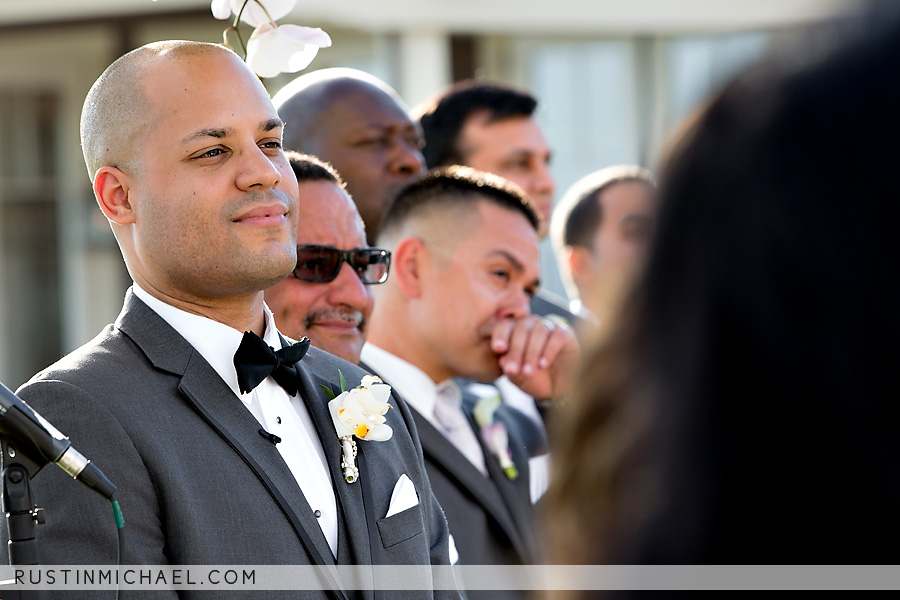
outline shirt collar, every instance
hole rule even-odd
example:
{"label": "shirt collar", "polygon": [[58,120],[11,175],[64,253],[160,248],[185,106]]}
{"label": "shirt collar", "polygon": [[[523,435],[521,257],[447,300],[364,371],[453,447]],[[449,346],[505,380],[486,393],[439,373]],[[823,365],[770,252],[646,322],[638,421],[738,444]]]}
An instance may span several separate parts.
{"label": "shirt collar", "polygon": [[[133,288],[135,295],[163,319],[200,353],[238,397],[246,403],[250,403],[251,393],[241,395],[233,360],[234,355],[243,337],[243,333],[227,325],[202,316],[190,313],[175,307],[153,296],[134,283]],[[264,341],[274,349],[282,346],[272,313],[264,303],[265,325]]]}
{"label": "shirt collar", "polygon": [[456,384],[451,379],[437,384],[422,370],[401,358],[367,341],[362,348],[361,357],[362,361],[391,386],[418,412],[432,424],[436,423],[434,415],[434,408],[439,387]]}

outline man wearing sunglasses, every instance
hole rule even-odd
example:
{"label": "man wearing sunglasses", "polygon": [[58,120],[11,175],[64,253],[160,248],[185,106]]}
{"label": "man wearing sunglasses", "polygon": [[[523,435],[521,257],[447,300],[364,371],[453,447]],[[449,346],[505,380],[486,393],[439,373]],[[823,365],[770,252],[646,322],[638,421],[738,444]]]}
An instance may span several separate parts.
{"label": "man wearing sunglasses", "polygon": [[358,363],[374,303],[370,286],[387,280],[390,264],[391,252],[367,246],[364,224],[338,173],[329,165],[312,156],[289,152],[288,157],[299,182],[299,228],[296,267],[289,277],[265,291],[265,298],[281,331],[295,339],[309,337],[313,345],[354,363]]}

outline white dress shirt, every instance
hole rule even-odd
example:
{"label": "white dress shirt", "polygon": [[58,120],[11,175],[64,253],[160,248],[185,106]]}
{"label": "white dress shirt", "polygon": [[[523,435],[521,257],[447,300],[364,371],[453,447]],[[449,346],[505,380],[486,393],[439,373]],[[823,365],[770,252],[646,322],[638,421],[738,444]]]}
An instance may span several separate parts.
{"label": "white dress shirt", "polygon": [[475,433],[471,426],[449,430],[435,412],[439,394],[442,402],[454,401],[460,416],[465,419],[461,405],[461,393],[455,382],[448,380],[437,384],[421,369],[385,350],[366,341],[362,349],[361,360],[393,387],[419,413],[440,432],[483,474],[488,476],[483,453]]}
{"label": "white dress shirt", "polygon": [[[256,419],[264,430],[281,438],[276,447],[292,473],[308,503],[318,517],[317,521],[334,555],[338,555],[337,507],[326,459],[315,426],[300,395],[292,397],[269,376],[248,394],[240,393],[233,358],[244,334],[231,327],[205,317],[185,312],[150,295],[135,283],[133,287],[135,295],[152,309],[190,343],[214,369]],[[264,305],[266,327],[263,339],[270,346],[277,349],[282,346],[271,311]]]}

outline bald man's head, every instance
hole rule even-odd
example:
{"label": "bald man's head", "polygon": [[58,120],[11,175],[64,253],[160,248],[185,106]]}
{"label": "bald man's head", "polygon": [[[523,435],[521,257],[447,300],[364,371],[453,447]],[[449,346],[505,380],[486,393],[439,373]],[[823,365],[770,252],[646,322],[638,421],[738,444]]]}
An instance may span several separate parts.
{"label": "bald man's head", "polygon": [[333,103],[353,95],[380,97],[385,96],[405,113],[406,106],[395,90],[378,78],[359,70],[348,68],[330,68],[319,70],[300,76],[282,88],[273,98],[273,103],[283,118],[290,116],[290,127],[285,130],[284,144],[286,148],[305,152],[322,134],[321,127],[317,127],[321,116],[331,108]]}
{"label": "bald man's head", "polygon": [[146,45],[128,53],[113,62],[96,81],[86,97],[81,116],[81,143],[87,169],[92,182],[99,168],[106,166],[114,166],[125,171],[133,171],[139,168],[138,153],[142,136],[146,135],[154,119],[154,112],[144,88],[143,81],[149,69],[159,61],[213,53],[234,54],[220,45],[189,41],[166,41]]}
{"label": "bald man's head", "polygon": [[393,89],[375,77],[357,70],[340,68],[322,70],[301,76],[283,88],[274,98],[274,104],[285,124],[284,143],[286,148],[312,154],[332,164],[346,181],[348,191],[357,203],[371,241],[377,233],[383,211],[401,189],[416,179],[423,172],[424,164],[420,151],[421,137],[419,130],[407,115],[407,108]]}

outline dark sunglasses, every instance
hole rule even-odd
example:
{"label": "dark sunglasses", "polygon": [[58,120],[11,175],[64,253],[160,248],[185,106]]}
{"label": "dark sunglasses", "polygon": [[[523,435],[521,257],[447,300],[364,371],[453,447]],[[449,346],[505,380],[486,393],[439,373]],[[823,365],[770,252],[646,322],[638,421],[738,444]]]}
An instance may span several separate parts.
{"label": "dark sunglasses", "polygon": [[345,260],[356,273],[364,284],[379,284],[385,282],[388,276],[391,256],[389,251],[376,248],[362,248],[346,251],[327,246],[313,245],[298,245],[297,250],[297,265],[293,272],[294,277],[303,281],[316,282],[331,282],[337,277]]}

